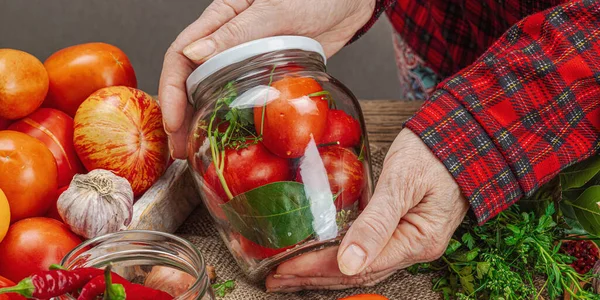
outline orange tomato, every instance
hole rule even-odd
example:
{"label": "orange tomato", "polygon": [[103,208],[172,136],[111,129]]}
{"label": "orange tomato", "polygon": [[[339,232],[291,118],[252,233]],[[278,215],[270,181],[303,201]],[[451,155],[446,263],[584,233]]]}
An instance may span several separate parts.
{"label": "orange tomato", "polygon": [[69,186],[68,185],[60,188],[56,191],[51,199],[52,199],[50,206],[47,213],[46,213],[45,217],[51,218],[59,221],[64,222],[57,209],[57,201],[61,194],[69,188]]}
{"label": "orange tomato", "polygon": [[389,299],[383,296],[375,294],[358,294],[360,295],[355,295],[343,298],[337,299],[340,300],[389,300]]}
{"label": "orange tomato", "polygon": [[137,89],[125,87],[109,87],[97,91],[82,103],[76,114],[74,121],[74,145],[77,153],[87,170],[105,169],[125,178],[129,181],[136,196],[141,195],[160,178],[166,169],[170,158],[167,137],[162,124],[162,115],[158,103],[149,95]]}
{"label": "orange tomato", "polygon": [[[4,294],[0,295],[0,300],[20,300],[27,299],[15,293],[10,293],[8,294]],[[0,288],[8,287],[12,287],[16,284],[12,281],[4,277],[0,276]]]}
{"label": "orange tomato", "polygon": [[56,160],[58,169],[58,186],[61,187],[69,184],[75,174],[83,174],[85,171],[75,152],[73,145],[73,120],[70,116],[63,112],[55,109],[47,108],[40,108],[28,116],[12,124],[8,129],[25,133],[43,142],[53,154]]}
{"label": "orange tomato", "polygon": [[49,80],[47,72],[42,63],[35,57],[25,52],[11,49],[0,49],[0,118],[5,118],[11,120],[22,118],[34,111],[41,105],[48,91]]}
{"label": "orange tomato", "polygon": [[70,231],[66,225],[56,220],[42,217],[30,218],[19,221],[11,225],[5,238],[0,244],[0,276],[3,276],[15,282],[19,281],[35,272],[47,270],[51,264],[58,264],[67,253],[81,243],[80,238]]}
{"label": "orange tomato", "polygon": [[0,187],[6,195],[10,207],[11,223],[28,217],[41,216],[45,214],[51,203],[50,199],[57,188],[57,167],[55,159],[49,149],[40,141],[26,134],[19,132],[7,130],[0,132]]}
{"label": "orange tomato", "polygon": [[137,82],[134,70],[128,58],[124,52],[115,46],[103,43],[86,43],[65,48],[51,55],[44,63],[48,73],[50,84],[48,94],[43,106],[56,108],[70,115],[74,116],[80,104],[93,93],[102,88],[112,86],[120,86],[137,87]]}
{"label": "orange tomato", "polygon": [[7,233],[10,222],[10,209],[8,201],[4,193],[0,188],[0,242],[2,241],[6,234]]}

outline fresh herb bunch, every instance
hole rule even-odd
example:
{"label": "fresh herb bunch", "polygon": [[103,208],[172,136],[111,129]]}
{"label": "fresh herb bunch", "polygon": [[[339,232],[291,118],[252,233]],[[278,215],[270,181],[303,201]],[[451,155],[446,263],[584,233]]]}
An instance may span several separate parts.
{"label": "fresh herb bunch", "polygon": [[[456,232],[442,258],[435,262],[416,265],[410,268],[411,272],[443,271],[443,275],[434,280],[434,289],[442,293],[445,299],[524,299],[539,298],[545,290],[552,300],[566,292],[574,299],[600,299],[599,296],[590,291],[583,289],[580,283],[589,280],[594,276],[590,273],[581,276],[569,265],[574,258],[559,252],[561,239],[565,238],[565,230],[554,221],[555,213],[554,205],[550,204],[542,215],[537,218],[533,212],[523,212],[515,205],[500,214],[495,218],[478,227],[474,220],[467,219]],[[538,290],[533,280],[539,276],[546,280]]]}

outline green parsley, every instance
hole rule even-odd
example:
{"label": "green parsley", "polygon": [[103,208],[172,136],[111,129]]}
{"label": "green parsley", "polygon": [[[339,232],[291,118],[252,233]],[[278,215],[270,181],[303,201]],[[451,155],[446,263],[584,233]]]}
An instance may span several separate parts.
{"label": "green parsley", "polygon": [[235,288],[235,281],[233,280],[227,280],[227,281],[220,283],[216,283],[212,285],[214,291],[216,296],[219,297],[224,297],[229,293]]}
{"label": "green parsley", "polygon": [[[554,205],[550,204],[542,215],[537,218],[533,212],[522,212],[516,204],[501,213],[495,218],[478,227],[474,220],[468,219],[459,227],[441,259],[435,262],[412,266],[409,270],[415,272],[442,271],[442,276],[434,280],[434,290],[442,293],[445,299],[539,299],[545,291],[551,299],[555,299],[564,293],[569,293],[572,299],[600,299],[600,296],[581,287],[579,283],[589,280],[594,276],[590,273],[581,276],[569,265],[574,259],[560,252],[560,240],[566,237],[565,230],[554,221],[555,213]],[[539,288],[533,283],[536,278],[546,279]]]}

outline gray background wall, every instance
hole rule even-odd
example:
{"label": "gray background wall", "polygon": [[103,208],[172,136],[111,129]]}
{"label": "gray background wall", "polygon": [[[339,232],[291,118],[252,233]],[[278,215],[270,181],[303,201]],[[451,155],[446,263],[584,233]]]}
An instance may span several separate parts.
{"label": "gray background wall", "polygon": [[[149,93],[156,94],[164,52],[180,31],[199,16],[211,0],[31,0],[0,0],[0,48],[13,48],[23,50],[33,54],[43,61],[56,50],[75,44],[96,41],[111,43],[121,48],[130,58],[138,76],[139,87]],[[328,66],[330,73],[342,81],[361,99],[397,99],[398,95],[391,37],[391,29],[388,20],[383,17],[368,34],[354,44],[342,50],[329,61]]]}

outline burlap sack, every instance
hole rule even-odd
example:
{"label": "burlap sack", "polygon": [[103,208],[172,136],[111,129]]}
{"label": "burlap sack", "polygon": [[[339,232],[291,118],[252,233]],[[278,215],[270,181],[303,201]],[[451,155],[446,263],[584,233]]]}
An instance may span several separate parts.
{"label": "burlap sack", "polygon": [[[410,299],[441,299],[440,295],[431,291],[432,286],[431,282],[435,275],[412,275],[404,271],[400,271],[390,278],[374,287],[352,289],[340,291],[305,291],[292,294],[269,294],[265,292],[264,284],[252,284],[247,281],[214,228],[213,223],[204,207],[199,207],[181,227],[176,234],[191,241],[200,249],[209,265],[215,266],[218,277],[223,280],[235,279],[236,287],[233,292],[227,295],[224,299],[239,300],[280,299],[286,300],[303,299],[336,299],[346,296],[363,293],[374,293],[383,295],[393,300]],[[387,149],[380,149],[371,147],[371,157],[376,181],[378,179]]]}

